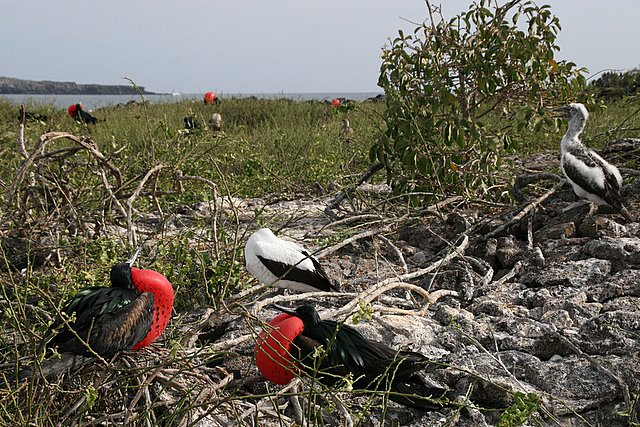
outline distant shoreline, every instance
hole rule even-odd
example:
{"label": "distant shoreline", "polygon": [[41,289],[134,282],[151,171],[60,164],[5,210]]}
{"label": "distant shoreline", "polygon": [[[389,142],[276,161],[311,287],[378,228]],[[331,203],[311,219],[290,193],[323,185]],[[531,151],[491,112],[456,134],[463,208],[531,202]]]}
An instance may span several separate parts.
{"label": "distant shoreline", "polygon": [[[69,95],[37,94],[0,94],[0,100],[6,100],[16,105],[24,104],[31,105],[51,105],[61,108],[66,108],[71,104],[82,103],[85,108],[90,110],[134,101],[139,102],[143,99],[139,94],[119,95],[91,95],[73,94]],[[223,102],[227,99],[236,98],[281,99],[287,99],[295,101],[311,101],[326,102],[334,98],[343,98],[358,101],[384,101],[384,95],[379,92],[348,92],[294,93],[225,93],[217,92],[218,96]],[[162,94],[144,95],[144,100],[149,102],[179,102],[183,101],[202,102],[202,93],[185,93],[178,95]]]}
{"label": "distant shoreline", "polygon": [[5,95],[137,95],[141,94],[146,95],[162,95],[158,93],[146,91],[144,86],[120,85],[80,84],[73,82],[64,82],[27,80],[0,76],[0,94]]}

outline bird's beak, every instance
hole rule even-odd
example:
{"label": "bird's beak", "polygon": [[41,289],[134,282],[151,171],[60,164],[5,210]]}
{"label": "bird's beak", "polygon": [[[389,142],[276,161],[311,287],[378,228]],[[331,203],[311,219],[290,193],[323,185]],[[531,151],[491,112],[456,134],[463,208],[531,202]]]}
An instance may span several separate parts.
{"label": "bird's beak", "polygon": [[273,303],[272,306],[278,310],[290,315],[295,316],[296,316],[296,312],[293,309],[286,307]]}
{"label": "bird's beak", "polygon": [[566,105],[564,106],[558,107],[553,109],[552,112],[556,114],[553,114],[558,117],[563,117],[567,115],[570,111],[570,107]]}
{"label": "bird's beak", "polygon": [[142,249],[142,246],[139,246],[136,251],[130,259],[125,262],[130,266],[133,266]]}

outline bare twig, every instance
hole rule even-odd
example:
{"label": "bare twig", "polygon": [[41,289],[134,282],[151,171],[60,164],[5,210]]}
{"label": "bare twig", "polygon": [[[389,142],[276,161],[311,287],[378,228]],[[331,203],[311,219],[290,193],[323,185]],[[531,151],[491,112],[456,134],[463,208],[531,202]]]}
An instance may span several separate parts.
{"label": "bare twig", "polygon": [[378,238],[387,244],[399,260],[404,273],[408,273],[408,267],[404,258],[401,251],[388,239],[384,236],[380,234],[376,236]]}
{"label": "bare twig", "polygon": [[392,229],[389,227],[385,227],[377,229],[370,230],[351,237],[332,246],[324,249],[314,254],[319,259],[324,257],[338,250],[343,247],[348,245],[356,241],[382,233],[390,231]]}
{"label": "bare twig", "polygon": [[339,206],[349,193],[354,191],[360,185],[367,181],[373,175],[384,167],[384,165],[381,161],[370,166],[368,170],[359,178],[355,186],[351,188],[345,190],[339,193],[333,200],[329,202],[324,212],[329,216],[335,219],[338,219],[338,215],[333,210],[339,207]]}
{"label": "bare twig", "polygon": [[541,196],[526,206],[516,215],[509,221],[503,224],[492,231],[485,236],[488,238],[493,237],[501,233],[509,227],[514,224],[521,220],[525,216],[533,209],[537,207],[549,197],[558,190],[564,186],[566,181],[562,180],[549,190]]}
{"label": "bare twig", "polygon": [[25,124],[26,120],[25,109],[24,105],[21,105],[19,112],[19,133],[17,141],[18,145],[18,150],[21,155],[24,159],[28,159],[29,155],[26,149],[24,136]]}
{"label": "bare twig", "polygon": [[138,196],[141,191],[148,180],[153,174],[159,171],[165,167],[162,165],[156,165],[148,171],[140,182],[135,190],[131,195],[126,201],[126,215],[128,234],[129,238],[129,242],[131,246],[136,247],[137,243],[136,228],[132,218],[133,204],[135,200]]}

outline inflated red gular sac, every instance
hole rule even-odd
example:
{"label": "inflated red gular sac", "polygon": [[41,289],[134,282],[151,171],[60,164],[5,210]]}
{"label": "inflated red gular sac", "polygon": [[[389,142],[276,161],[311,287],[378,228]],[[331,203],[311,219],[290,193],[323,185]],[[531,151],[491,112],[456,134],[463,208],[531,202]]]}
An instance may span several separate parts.
{"label": "inflated red gular sac", "polygon": [[292,350],[293,340],[302,333],[304,329],[304,325],[301,319],[288,313],[282,313],[271,320],[265,327],[258,337],[255,349],[256,364],[260,372],[266,379],[275,384],[284,385],[289,383],[300,371],[297,361],[292,355]]}

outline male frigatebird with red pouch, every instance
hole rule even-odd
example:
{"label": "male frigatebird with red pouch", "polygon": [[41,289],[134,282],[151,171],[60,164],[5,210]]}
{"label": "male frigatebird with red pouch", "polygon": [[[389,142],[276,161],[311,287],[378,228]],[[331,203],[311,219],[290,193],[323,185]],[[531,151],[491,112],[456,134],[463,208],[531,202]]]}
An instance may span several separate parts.
{"label": "male frigatebird with red pouch", "polygon": [[[109,355],[121,350],[140,349],[152,343],[159,337],[166,327],[172,312],[174,297],[172,285],[162,274],[151,270],[137,269],[132,266],[141,249],[128,261],[114,265],[110,273],[111,287],[94,286],[82,289],[66,303],[62,310],[68,319],[76,318],[63,327],[64,320],[60,317],[52,324],[44,341],[50,347],[57,346],[59,351],[82,355],[92,355],[92,351],[102,356]],[[49,340],[47,338],[62,326],[61,330]]]}
{"label": "male frigatebird with red pouch", "polygon": [[[286,384],[295,376],[303,371],[325,385],[330,387],[349,376],[353,379],[353,390],[389,391],[389,399],[407,406],[425,411],[439,409],[448,405],[449,390],[427,384],[419,373],[431,363],[427,357],[417,352],[395,350],[382,343],[368,339],[352,327],[332,320],[322,320],[313,305],[305,304],[293,309],[273,305],[284,312],[269,322],[269,326],[259,336],[255,350],[257,366],[265,378],[277,384]],[[325,354],[317,358],[317,347],[324,347]]]}
{"label": "male frigatebird with red pouch", "polygon": [[[62,316],[58,317],[49,328],[39,347],[57,348],[58,352],[87,357],[98,355],[108,356],[122,350],[139,349],[151,344],[162,334],[168,323],[173,309],[174,293],[172,286],[165,276],[157,272],[132,267],[140,251],[140,248],[129,261],[112,266],[110,274],[111,287],[94,286],[81,289],[78,293],[67,301],[61,311]],[[68,363],[51,364],[50,369],[41,369],[45,376],[53,375],[67,368]],[[31,369],[18,374],[20,379],[31,375]]]}

